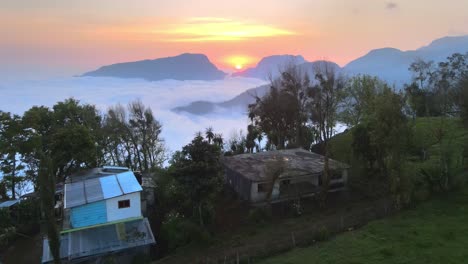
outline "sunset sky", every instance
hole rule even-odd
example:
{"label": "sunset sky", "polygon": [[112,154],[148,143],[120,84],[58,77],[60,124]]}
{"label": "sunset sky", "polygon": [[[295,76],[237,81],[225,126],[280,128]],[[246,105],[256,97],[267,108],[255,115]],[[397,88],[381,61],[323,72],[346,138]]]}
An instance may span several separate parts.
{"label": "sunset sky", "polygon": [[435,1],[431,0],[391,1],[369,0],[290,0],[286,1],[268,0],[235,0],[231,1],[213,0],[186,1],[180,0],[82,0],[76,1],[54,0],[0,0],[0,69],[3,74],[20,74],[33,72],[38,75],[74,75],[107,64],[177,55],[186,52],[207,54],[210,60],[223,70],[233,70],[255,65],[262,57],[275,54],[302,54],[307,60],[328,59],[343,65],[375,48],[393,47],[405,50],[418,48],[437,38],[449,35],[468,35],[468,0]]}

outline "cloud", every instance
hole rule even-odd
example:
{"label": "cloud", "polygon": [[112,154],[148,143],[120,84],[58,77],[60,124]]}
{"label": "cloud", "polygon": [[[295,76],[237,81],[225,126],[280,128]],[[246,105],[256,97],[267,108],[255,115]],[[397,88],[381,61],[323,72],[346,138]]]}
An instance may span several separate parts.
{"label": "cloud", "polygon": [[170,151],[179,150],[191,140],[197,131],[203,131],[211,125],[217,133],[222,133],[226,139],[234,130],[245,129],[248,123],[247,115],[243,111],[229,113],[225,112],[220,112],[205,116],[198,116],[175,113],[169,110],[177,106],[185,105],[197,100],[218,101],[228,100],[246,90],[255,87],[265,84],[265,81],[249,78],[229,78],[218,81],[182,81],[168,80],[153,82],[135,79],[127,79],[83,77],[79,78],[54,79],[37,81],[16,80],[6,81],[0,87],[0,110],[21,114],[26,110],[35,105],[41,105],[50,106],[69,97],[73,97],[85,103],[94,104],[101,112],[105,112],[108,107],[118,103],[125,105],[136,99],[140,99],[146,105],[151,107],[155,116],[163,124],[162,135]]}
{"label": "cloud", "polygon": [[394,2],[387,2],[386,5],[386,9],[388,10],[392,10],[398,8],[398,4]]}
{"label": "cloud", "polygon": [[158,34],[162,34],[167,41],[176,42],[195,42],[218,41],[240,41],[255,38],[262,38],[282,36],[297,35],[297,33],[290,30],[284,29],[269,25],[259,24],[243,21],[237,21],[225,18],[209,17],[197,17],[189,19],[183,23],[177,24],[163,30],[154,30],[153,33]]}

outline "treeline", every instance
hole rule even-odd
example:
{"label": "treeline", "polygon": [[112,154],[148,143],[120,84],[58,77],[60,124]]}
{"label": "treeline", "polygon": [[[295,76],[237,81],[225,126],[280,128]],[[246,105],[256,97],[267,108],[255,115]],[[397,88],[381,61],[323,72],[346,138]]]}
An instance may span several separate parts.
{"label": "treeline", "polygon": [[134,170],[147,171],[161,166],[165,158],[164,142],[160,135],[162,126],[155,118],[150,108],[146,107],[139,101],[135,101],[129,104],[127,108],[120,105],[112,107],[102,115],[94,105],[84,104],[74,99],[68,99],[57,103],[51,108],[43,106],[35,106],[25,112],[22,116],[0,111],[0,169],[3,175],[3,179],[0,183],[0,194],[3,198],[8,197],[7,192],[12,199],[18,198],[18,192],[22,193],[27,186],[26,181],[30,181],[36,190],[39,184],[38,177],[41,160],[50,159],[51,174],[56,176],[56,181],[62,181],[63,177],[79,170],[104,165],[111,165],[126,166]]}

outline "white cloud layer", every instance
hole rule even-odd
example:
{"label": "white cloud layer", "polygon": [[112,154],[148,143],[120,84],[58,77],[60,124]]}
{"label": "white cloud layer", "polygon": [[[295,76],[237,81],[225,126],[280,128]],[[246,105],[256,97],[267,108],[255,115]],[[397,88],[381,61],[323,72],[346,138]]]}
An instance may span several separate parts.
{"label": "white cloud layer", "polygon": [[245,129],[248,122],[246,114],[241,112],[228,113],[224,112],[205,116],[198,116],[174,113],[170,109],[198,100],[204,100],[217,102],[227,100],[250,88],[256,87],[266,83],[262,80],[247,78],[229,78],[219,81],[182,81],[168,80],[153,82],[135,79],[95,78],[89,77],[72,78],[32,81],[28,80],[18,81],[5,81],[0,84],[0,110],[21,114],[34,105],[43,105],[51,107],[57,102],[72,97],[82,102],[96,105],[100,111],[105,112],[109,106],[119,103],[125,105],[134,100],[139,99],[147,106],[151,107],[155,116],[163,125],[162,135],[170,151],[176,151],[189,142],[197,131],[204,131],[208,126],[212,126],[217,133],[222,133],[226,140],[233,130]]}

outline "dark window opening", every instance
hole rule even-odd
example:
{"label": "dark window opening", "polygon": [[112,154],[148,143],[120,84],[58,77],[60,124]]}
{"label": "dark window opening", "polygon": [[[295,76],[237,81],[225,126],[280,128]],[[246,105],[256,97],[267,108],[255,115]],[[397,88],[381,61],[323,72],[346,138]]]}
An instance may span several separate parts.
{"label": "dark window opening", "polygon": [[331,179],[334,180],[342,179],[342,172],[335,171],[333,172],[332,173]]}
{"label": "dark window opening", "polygon": [[119,209],[126,208],[130,207],[130,200],[120,200],[122,201],[118,201],[118,207]]}
{"label": "dark window opening", "polygon": [[259,184],[261,183],[257,184],[257,192],[260,193],[267,192],[267,184]]}
{"label": "dark window opening", "polygon": [[284,186],[290,185],[291,181],[290,183],[290,180],[283,180],[282,182],[281,180],[281,185]]}

